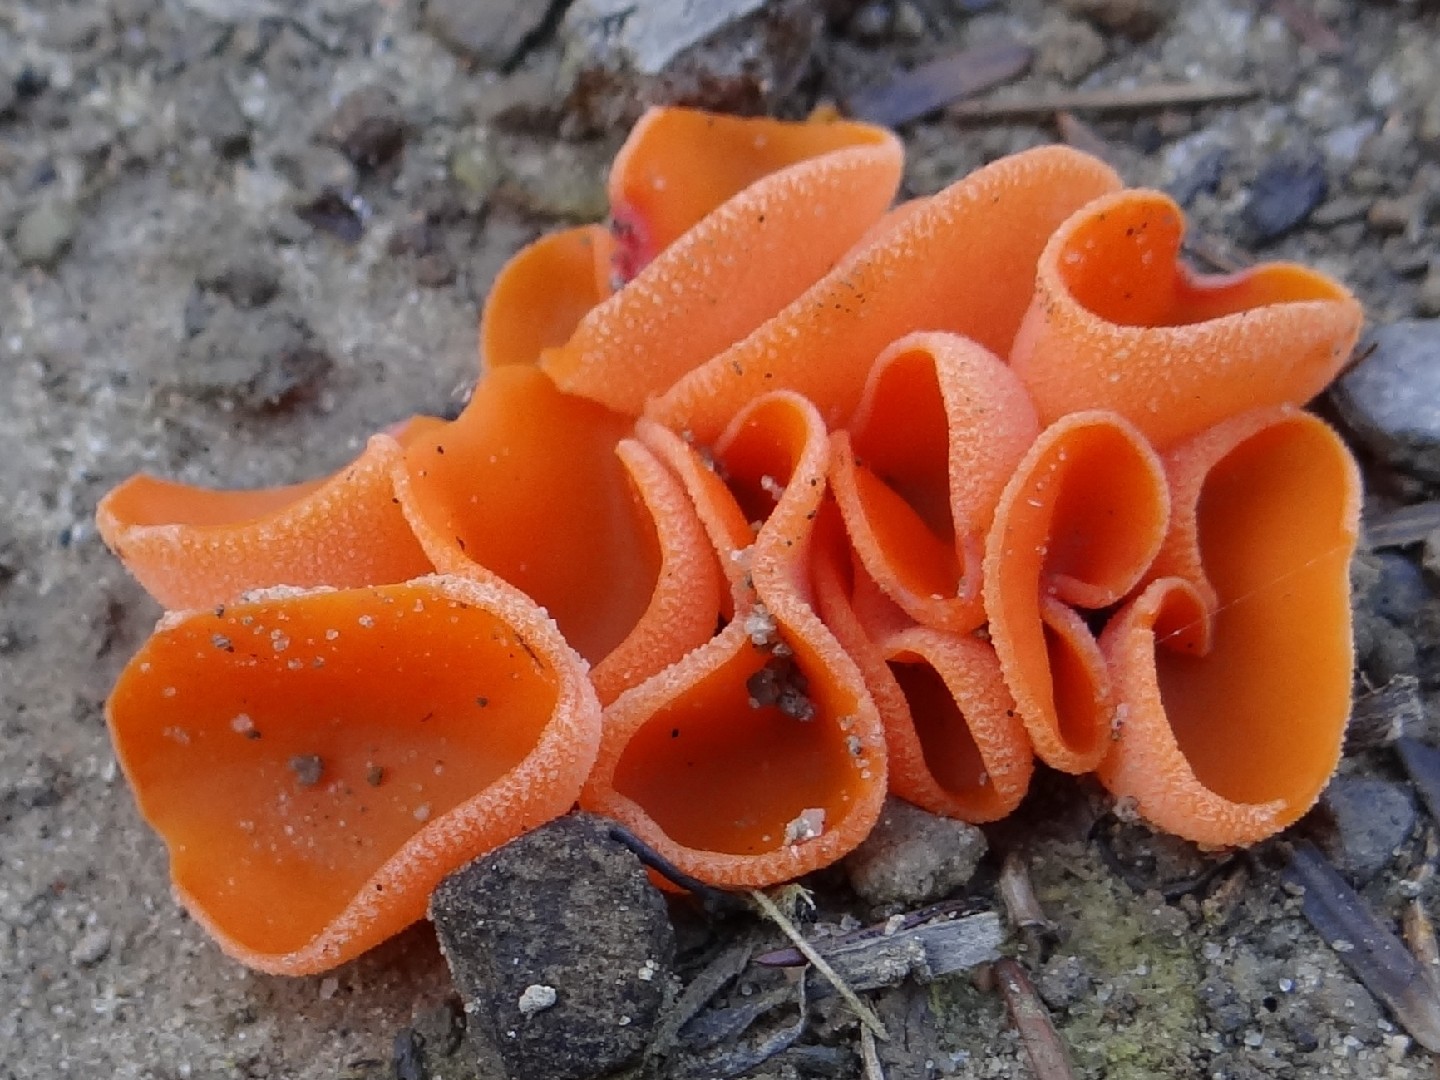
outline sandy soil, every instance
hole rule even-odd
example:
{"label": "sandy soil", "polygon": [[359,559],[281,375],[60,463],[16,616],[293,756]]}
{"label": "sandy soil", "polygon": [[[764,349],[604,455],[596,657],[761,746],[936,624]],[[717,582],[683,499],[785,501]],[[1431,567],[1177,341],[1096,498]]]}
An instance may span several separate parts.
{"label": "sandy soil", "polygon": [[[99,542],[91,520],[97,498],[134,470],[235,487],[304,478],[345,462],[370,432],[410,413],[444,411],[474,378],[477,303],[504,257],[543,228],[603,211],[602,169],[621,132],[565,143],[553,135],[555,47],[541,45],[508,77],[476,70],[443,44],[414,2],[149,0],[7,0],[0,12],[0,502],[0,1076],[19,1078],[387,1076],[395,1031],[450,992],[431,930],[422,926],[330,976],[291,980],[254,976],[223,958],[169,898],[163,847],[140,822],[107,743],[101,708],[110,683],[159,613]],[[1216,176],[1189,204],[1195,225],[1231,253],[1305,258],[1353,284],[1378,322],[1438,311],[1440,16],[1423,5],[1291,1],[1338,31],[1334,45],[1272,4],[1222,0],[1179,4],[1143,42],[1035,0],[992,6],[935,0],[873,7],[829,29],[789,106],[797,110],[917,60],[1008,34],[1037,47],[1037,63],[1015,93],[1186,80],[1246,80],[1259,94],[1240,104],[1094,119],[1091,132],[1133,182],[1179,186]],[[1434,1067],[1305,925],[1264,857],[1226,876],[1222,893],[1175,904],[1118,880],[1072,820],[1089,797],[1057,782],[1061,818],[1033,834],[1036,885],[1085,979],[1057,1013],[1084,1076],[1431,1076]],[[891,1077],[1026,1075],[998,1000],[960,979],[925,992],[896,991],[881,1002],[888,1015],[918,1015],[913,1044],[887,1051]],[[909,128],[911,190],[930,191],[990,157],[1057,136],[1047,124],[932,121]],[[1245,233],[1243,208],[1283,159],[1298,162],[1281,184],[1323,176],[1329,190],[1307,224],[1263,246]],[[335,148],[338,106],[351,90],[386,86],[403,148],[375,167],[358,167]],[[1434,905],[1435,823],[1423,819],[1367,892],[1388,917],[1411,895]],[[1346,766],[1363,775],[1397,775],[1383,748]],[[1158,840],[1142,855],[1190,867],[1199,856]],[[853,1028],[828,1037],[853,1047]]]}

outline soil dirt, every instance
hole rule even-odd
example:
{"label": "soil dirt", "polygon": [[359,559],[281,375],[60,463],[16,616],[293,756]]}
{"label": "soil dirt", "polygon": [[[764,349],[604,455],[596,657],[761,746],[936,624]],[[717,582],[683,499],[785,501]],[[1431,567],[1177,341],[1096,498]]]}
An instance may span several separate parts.
{"label": "soil dirt", "polygon": [[[432,929],[424,924],[326,977],[257,977],[224,958],[170,898],[163,845],[141,822],[108,745],[102,707],[110,684],[160,613],[100,543],[92,519],[100,495],[137,469],[219,487],[273,484],[325,473],[355,455],[367,434],[413,413],[452,409],[475,378],[477,306],[505,258],[548,227],[604,215],[603,169],[624,131],[566,124],[557,4],[515,5],[540,11],[496,61],[453,24],[466,5],[410,0],[0,0],[0,741],[0,1076],[8,1079],[414,1076],[403,1035],[453,993]],[[1011,97],[1182,82],[1240,81],[1254,92],[1225,105],[1088,113],[1057,130],[1054,108],[1027,119],[934,117],[906,125],[909,191],[930,192],[996,156],[1063,136],[1106,154],[1132,183],[1167,187],[1186,203],[1201,253],[1221,263],[1295,257],[1344,279],[1363,297],[1373,323],[1440,314],[1440,17],[1433,4],[1303,0],[876,1],[827,5],[825,25],[779,108],[797,117],[935,57],[1012,38],[1035,48],[1031,71],[996,94]],[[1113,820],[1092,789],[1046,776],[1017,819],[991,832],[992,849],[1022,849],[1058,939],[1027,960],[1083,1077],[1433,1077],[1437,1066],[1307,924],[1280,878],[1276,845],[1229,862]],[[876,994],[876,1010],[897,1035],[878,1052],[889,1078],[1032,1076],[1001,999],[984,981],[961,976]],[[1437,824],[1422,811],[1382,836],[1366,897],[1390,926],[1413,900],[1435,912]],[[1406,639],[1361,674],[1377,684],[1398,673],[1420,680],[1423,737],[1437,718],[1436,581],[1414,545],[1386,555],[1411,566],[1418,598],[1385,632]],[[748,1076],[862,1075],[855,1025],[832,1008],[802,1041]],[[1347,760],[1341,775],[1410,789],[1383,737]],[[1371,471],[1371,511],[1435,496],[1416,479]],[[1301,825],[1343,859],[1352,836],[1323,811]],[[856,909],[833,875],[820,879],[821,923]],[[696,958],[724,932],[691,929],[680,942]],[[995,904],[993,866],[972,885],[979,904]]]}

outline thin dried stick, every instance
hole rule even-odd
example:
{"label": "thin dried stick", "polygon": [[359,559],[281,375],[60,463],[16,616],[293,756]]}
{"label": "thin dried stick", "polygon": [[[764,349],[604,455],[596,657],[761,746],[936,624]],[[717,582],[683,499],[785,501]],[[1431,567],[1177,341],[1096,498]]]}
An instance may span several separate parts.
{"label": "thin dried stick", "polygon": [[1065,1045],[1023,966],[1016,960],[1005,958],[995,963],[994,968],[1004,1000],[1019,1033],[1034,1072],[1039,1080],[1076,1080],[1076,1075]]}
{"label": "thin dried stick", "polygon": [[758,890],[750,890],[749,896],[762,913],[779,927],[801,953],[834,987],[837,992],[854,1011],[864,1027],[872,1032],[877,1039],[888,1040],[888,1033],[881,1021],[869,1006],[865,1004],[803,936],[791,920],[781,911],[767,894]]}
{"label": "thin dried stick", "polygon": [[1241,101],[1257,96],[1257,89],[1249,84],[1222,82],[1151,85],[1127,89],[1064,91],[1037,95],[1032,97],[958,102],[948,107],[947,115],[964,120],[992,120],[1025,119],[1065,111],[1134,112],[1179,107],[1192,107]]}
{"label": "thin dried stick", "polygon": [[862,1027],[861,1032],[860,1046],[865,1080],[885,1080],[884,1072],[878,1056],[875,1037],[869,1028]]}

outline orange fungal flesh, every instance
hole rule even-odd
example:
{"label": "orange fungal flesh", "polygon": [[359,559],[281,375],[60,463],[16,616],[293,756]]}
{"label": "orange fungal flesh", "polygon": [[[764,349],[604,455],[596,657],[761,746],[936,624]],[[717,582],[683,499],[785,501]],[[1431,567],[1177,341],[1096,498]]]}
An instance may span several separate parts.
{"label": "orange fungal flesh", "polygon": [[[608,710],[599,758],[581,804],[615,817],[685,871],[718,885],[749,887],[778,883],[833,861],[859,844],[873,824],[884,798],[886,769],[881,723],[858,668],[809,606],[806,569],[810,534],[823,494],[828,445],[814,407],[794,395],[779,394],[758,400],[738,417],[714,451],[716,464],[743,495],[736,506],[760,526],[753,546],[720,555],[748,557],[752,595],[714,639],[675,665],[620,697]],[[734,512],[711,511],[711,519],[733,519]],[[725,497],[709,487],[707,497]]]}
{"label": "orange fungal flesh", "polygon": [[1114,172],[1096,160],[1062,146],[1022,152],[991,164],[928,199],[884,229],[870,246],[857,249],[775,316],[677,382],[651,405],[650,416],[705,443],[714,438],[743,403],[771,389],[794,389],[814,401],[831,426],[843,425],[858,403],[872,362],[892,341],[914,330],[945,330],[966,336],[999,355],[1006,354],[1032,296],[1036,261],[1053,229],[1088,201],[1120,186]]}
{"label": "orange fungal flesh", "polygon": [[1105,750],[1111,718],[1108,682],[1098,649],[1084,621],[1068,604],[1100,609],[1116,602],[1137,585],[1162,543],[1168,521],[1168,494],[1162,463],[1134,428],[1114,414],[1093,412],[1068,415],[1045,430],[1027,454],[1004,491],[987,542],[984,566],[984,593],[990,633],[1007,683],[1039,756],[1054,768],[1077,773],[1092,770]]}
{"label": "orange fungal flesh", "polygon": [[612,165],[608,186],[615,231],[618,239],[617,272],[627,282],[665,249],[724,203],[768,175],[805,160],[855,146],[887,146],[895,137],[883,128],[847,121],[786,122],[765,118],[744,118],[680,108],[650,108],[636,125]]}
{"label": "orange fungal flesh", "polygon": [[1225,278],[1197,276],[1176,261],[1184,225],[1179,207],[1158,191],[1127,190],[1085,205],[1050,238],[1040,259],[1034,297],[1009,358],[1029,389],[1044,423],[1074,411],[1101,408],[1120,412],[1162,450],[1234,414],[1260,405],[1307,402],[1336,376],[1353,349],[1362,321],[1362,310],[1348,291],[1320,273],[1289,264],[1267,264]]}
{"label": "orange fungal flesh", "polygon": [[[166,609],[201,608],[232,601],[251,589],[275,585],[347,587],[396,582],[430,571],[431,565],[394,502],[391,471],[404,454],[401,445],[386,435],[374,436],[358,459],[328,479],[258,491],[213,491],[137,475],[105,495],[96,511],[100,535],[146,589]],[[430,430],[429,420],[409,425],[410,431]]]}
{"label": "orange fungal flesh", "polygon": [[999,160],[934,195],[891,205],[904,167],[899,139],[881,128],[829,119],[799,123],[654,108],[634,128],[611,172],[612,225],[563,230],[523,248],[499,273],[480,320],[480,382],[456,421],[419,416],[375,435],[355,462],[331,476],[283,488],[222,493],[137,475],[101,500],[96,521],[105,540],[169,614],[122,675],[106,708],[113,742],[143,814],[168,844],[176,895],[228,954],[260,970],[298,975],[342,964],[417,919],[444,874],[575,804],[611,816],[689,875],[720,888],[765,887],[835,863],[869,835],[887,794],[969,822],[996,821],[1023,800],[1036,763],[1098,777],[1158,827],[1209,845],[1250,844],[1298,820],[1335,770],[1349,704],[1351,634],[1347,568],[1358,530],[1358,469],[1337,436],[1298,407],[1332,380],[1353,347],[1362,313],[1343,286],[1305,267],[1273,263],[1225,277],[1196,275],[1178,261],[1183,215],[1162,193],[1124,190],[1109,166],[1066,147],[1046,146]]}
{"label": "orange fungal flesh", "polygon": [[587,225],[545,235],[516,254],[499,272],[485,301],[479,328],[479,351],[482,370],[509,364],[537,363],[543,350],[566,343],[582,319],[611,294],[608,278],[613,242],[607,229],[599,225]]}
{"label": "orange fungal flesh", "polygon": [[[619,668],[606,682],[607,699],[625,682],[654,669],[710,636],[714,615],[706,610],[706,595],[718,596],[720,584],[713,557],[688,515],[683,495],[637,445],[628,452],[628,463],[615,451],[630,422],[590,402],[561,394],[537,368],[515,364],[495,369],[478,385],[469,406],[455,422],[411,445],[395,491],[418,539],[437,568],[446,573],[496,575],[530,595],[548,611],[580,654],[598,665],[628,641],[645,618],[674,620],[665,631],[647,630],[650,644],[618,660]],[[645,493],[636,490],[634,468],[648,479]],[[666,522],[659,532],[647,497]],[[670,598],[657,600],[657,582],[664,585]],[[694,605],[679,605],[686,592]]]}
{"label": "orange fungal flesh", "polygon": [[800,163],[763,178],[712,212],[658,255],[628,286],[586,316],[568,343],[546,352],[541,365],[562,389],[631,415],[639,415],[647,400],[769,318],[831,268],[890,204],[900,180],[903,153],[897,140],[889,136],[878,144],[845,148]]}
{"label": "orange fungal flesh", "polygon": [[1357,468],[1337,436],[1314,417],[1285,408],[1260,411],[1230,420],[1176,449],[1168,462],[1178,490],[1195,492],[1197,503],[1176,514],[1177,526],[1194,534],[1178,541],[1197,550],[1206,578],[1202,588],[1181,578],[1160,578],[1106,629],[1102,641],[1123,696],[1131,704],[1121,734],[1100,774],[1113,791],[1136,798],[1140,813],[1169,831],[1208,844],[1251,843],[1297,820],[1313,804],[1338,763],[1350,701],[1351,633],[1348,570],[1358,531],[1359,487]]}
{"label": "orange fungal flesh", "polygon": [[356,955],[422,916],[432,887],[456,865],[566,810],[578,792],[599,740],[599,710],[581,664],[535,605],[508,588],[436,577],[374,589],[280,594],[216,611],[169,617],[122,674],[107,712],[117,754],[146,817],[168,842],[177,893],[230,954],[255,968],[289,975],[325,969]]}
{"label": "orange fungal flesh", "polygon": [[965,633],[985,622],[980,593],[982,548],[1002,489],[1039,431],[1031,404],[1016,376],[991,353],[966,339],[946,334],[913,334],[899,340],[877,358],[850,431],[835,433],[831,481],[858,556],[883,590],[913,618],[931,627]]}
{"label": "orange fungal flesh", "polygon": [[[911,626],[897,607],[890,605],[880,618],[865,622],[853,607],[854,578],[844,564],[851,558],[833,502],[822,509],[817,525],[817,548],[811,566],[819,612],[827,627],[857,663],[884,725],[891,792],[932,812],[975,822],[994,821],[1014,809],[1025,795],[1033,768],[1033,750],[1002,678],[993,648],[975,637]],[[872,602],[889,605],[872,585]]]}

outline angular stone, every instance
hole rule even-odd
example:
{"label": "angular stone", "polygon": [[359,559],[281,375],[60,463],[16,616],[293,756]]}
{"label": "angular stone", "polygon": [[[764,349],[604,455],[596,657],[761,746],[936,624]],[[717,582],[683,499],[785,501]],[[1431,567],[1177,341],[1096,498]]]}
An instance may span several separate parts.
{"label": "angular stone", "polygon": [[1337,383],[1330,393],[1341,415],[1367,449],[1386,464],[1430,482],[1440,482],[1440,320],[1403,320],[1380,328],[1367,341],[1374,351]]}
{"label": "angular stone", "polygon": [[1335,821],[1336,831],[1333,842],[1325,846],[1338,868],[1357,886],[1363,886],[1387,866],[1414,830],[1418,814],[1414,797],[1404,785],[1384,780],[1360,777],[1341,776],[1334,779],[1326,789],[1322,802]]}
{"label": "angular stone", "polygon": [[597,131],[628,127],[649,104],[676,103],[740,113],[762,112],[774,108],[802,79],[824,19],[812,0],[713,0],[704,4],[671,0],[578,0],[568,11],[559,31],[569,65],[575,74],[568,107],[581,126]]}
{"label": "angular stone", "polygon": [[909,908],[933,902],[954,892],[969,881],[988,846],[982,831],[966,823],[937,816],[893,797],[887,801],[874,830],[844,864],[852,887],[860,897],[875,907]]}
{"label": "angular stone", "polygon": [[434,35],[450,49],[484,67],[505,68],[513,64],[542,32],[550,15],[554,0],[429,0],[425,10],[425,24]]}

